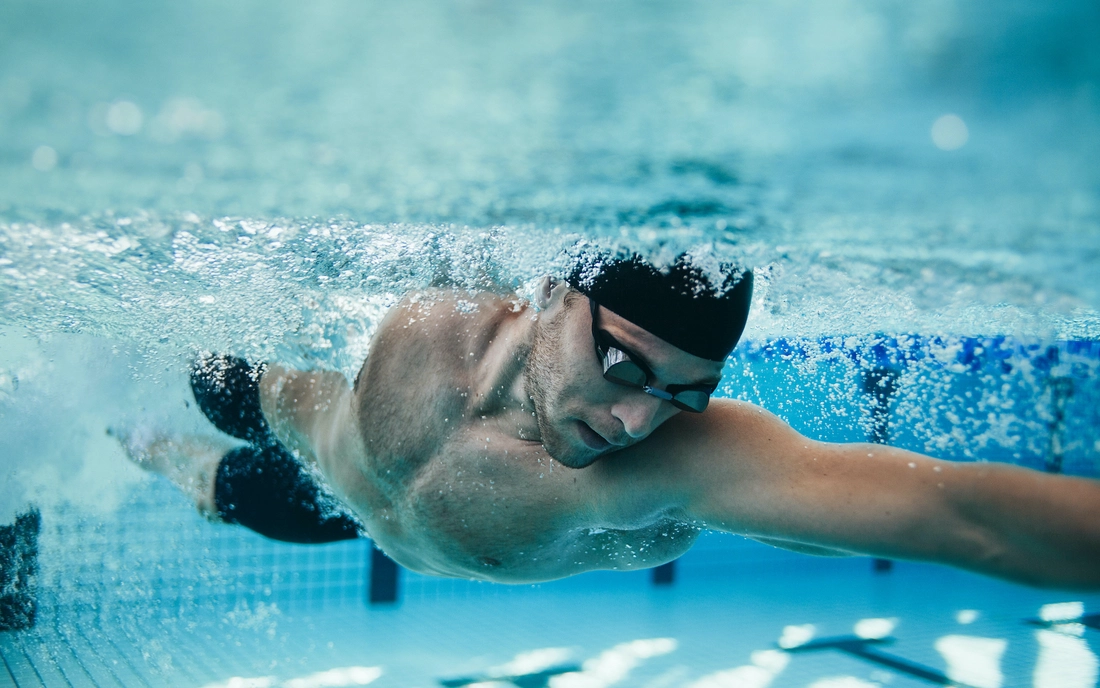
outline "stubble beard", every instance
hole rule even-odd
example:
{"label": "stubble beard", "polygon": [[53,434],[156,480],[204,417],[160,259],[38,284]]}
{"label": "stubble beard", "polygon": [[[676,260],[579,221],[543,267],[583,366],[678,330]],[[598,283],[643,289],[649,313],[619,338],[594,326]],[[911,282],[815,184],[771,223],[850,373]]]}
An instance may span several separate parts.
{"label": "stubble beard", "polygon": [[536,326],[534,341],[524,368],[524,389],[534,406],[542,445],[550,456],[567,467],[580,468],[590,464],[594,459],[589,452],[577,448],[551,420],[557,416],[553,400],[561,398],[560,375],[557,370],[562,343],[562,332],[568,308],[563,310],[548,322],[539,322]]}

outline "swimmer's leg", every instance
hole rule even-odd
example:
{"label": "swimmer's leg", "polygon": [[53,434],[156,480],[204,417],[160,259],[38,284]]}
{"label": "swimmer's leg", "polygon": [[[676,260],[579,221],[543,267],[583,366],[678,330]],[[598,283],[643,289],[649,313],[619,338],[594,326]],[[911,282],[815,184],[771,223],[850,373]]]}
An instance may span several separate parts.
{"label": "swimmer's leg", "polygon": [[224,522],[240,524],[271,539],[306,544],[331,542],[359,538],[361,530],[358,521],[342,508],[337,500],[323,490],[306,467],[299,463],[287,450],[276,444],[263,447],[252,445],[234,449],[223,458],[216,471],[215,502],[219,516]]}
{"label": "swimmer's leg", "polygon": [[[274,539],[303,543],[326,542],[359,537],[359,525],[319,484],[310,469],[326,473],[323,458],[343,456],[333,448],[344,446],[358,437],[353,413],[351,388],[342,374],[331,371],[300,371],[278,365],[252,364],[232,356],[204,355],[197,360],[191,371],[191,384],[198,406],[213,424],[227,434],[248,441],[250,445],[228,451],[216,466],[214,497],[215,514],[226,523],[238,523]],[[338,470],[342,463],[330,460],[328,470]]]}
{"label": "swimmer's leg", "polygon": [[197,360],[192,369],[191,384],[198,406],[210,421],[225,433],[260,446],[282,443],[309,464],[315,465],[320,454],[345,437],[346,433],[357,426],[352,417],[352,391],[344,375],[333,371],[301,371],[274,364],[252,365],[241,359],[223,355],[205,355]]}
{"label": "swimmer's leg", "polygon": [[359,523],[324,491],[305,467],[279,444],[236,446],[222,439],[193,436],[172,436],[157,433],[111,430],[135,463],[170,480],[194,501],[200,512],[211,521],[242,525],[271,539],[299,543],[322,543],[356,538],[360,536]]}
{"label": "swimmer's leg", "polygon": [[271,363],[259,383],[261,405],[273,436],[288,449],[311,466],[318,466],[327,475],[339,468],[340,459],[331,460],[340,453],[338,447],[347,445],[358,438],[358,422],[354,410],[352,389],[344,375],[334,371],[300,371]]}
{"label": "swimmer's leg", "polygon": [[242,359],[233,356],[206,354],[196,359],[191,369],[190,382],[197,405],[210,422],[227,435],[253,443],[264,444],[271,442],[271,434],[261,406],[259,384],[267,368],[265,364],[251,365]]}
{"label": "swimmer's leg", "polygon": [[199,436],[177,436],[143,428],[127,429],[112,428],[107,431],[119,440],[131,460],[143,468],[167,478],[195,503],[200,513],[210,521],[221,521],[216,504],[215,486],[218,467],[223,458],[232,451],[236,443],[219,438]]}

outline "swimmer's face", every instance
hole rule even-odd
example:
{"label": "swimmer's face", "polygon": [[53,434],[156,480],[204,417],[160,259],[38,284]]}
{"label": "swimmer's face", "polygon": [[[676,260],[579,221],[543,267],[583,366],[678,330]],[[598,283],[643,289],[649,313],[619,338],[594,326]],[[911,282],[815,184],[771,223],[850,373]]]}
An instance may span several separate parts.
{"label": "swimmer's face", "polygon": [[[569,467],[583,468],[603,455],[639,442],[680,411],[670,403],[649,395],[640,389],[619,385],[604,379],[602,364],[597,354],[592,334],[592,321],[587,298],[561,283],[547,294],[536,330],[535,340],[525,371],[526,390],[534,403],[543,445],[553,458]],[[724,365],[691,355],[667,343],[603,307],[598,310],[598,325],[654,373],[648,384],[663,389],[668,385],[717,384]]]}

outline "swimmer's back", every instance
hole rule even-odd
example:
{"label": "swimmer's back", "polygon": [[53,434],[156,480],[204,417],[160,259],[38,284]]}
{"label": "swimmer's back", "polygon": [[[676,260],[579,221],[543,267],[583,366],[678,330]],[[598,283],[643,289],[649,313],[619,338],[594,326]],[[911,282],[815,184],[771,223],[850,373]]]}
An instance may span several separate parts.
{"label": "swimmer's back", "polygon": [[513,303],[487,293],[474,294],[445,290],[433,290],[408,295],[387,314],[373,340],[369,355],[356,381],[355,402],[361,433],[372,464],[403,484],[430,459],[455,431],[461,428],[477,403],[475,385],[478,369],[501,319],[514,308]]}
{"label": "swimmer's back", "polygon": [[600,515],[595,471],[568,469],[550,458],[539,441],[516,437],[514,409],[507,408],[507,394],[496,381],[516,377],[499,357],[514,358],[525,343],[508,340],[510,324],[525,316],[525,304],[489,294],[434,291],[407,297],[387,315],[373,341],[371,351],[356,384],[355,401],[366,454],[361,469],[372,489],[361,492],[368,503],[354,505],[367,522],[368,530],[385,551],[406,567],[426,573],[512,582],[549,580],[595,568],[629,569],[660,564],[686,551],[697,532],[659,517],[624,528],[607,528]]}

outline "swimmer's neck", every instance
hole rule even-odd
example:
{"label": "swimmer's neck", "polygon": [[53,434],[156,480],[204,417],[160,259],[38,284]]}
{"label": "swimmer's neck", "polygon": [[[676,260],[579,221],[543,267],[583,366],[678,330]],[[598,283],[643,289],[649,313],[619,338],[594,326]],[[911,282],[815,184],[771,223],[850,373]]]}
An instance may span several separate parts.
{"label": "swimmer's neck", "polygon": [[525,390],[524,371],[534,341],[538,315],[533,307],[526,301],[505,301],[501,308],[485,326],[489,329],[487,343],[477,364],[470,391],[475,399],[473,410],[474,417],[497,418],[505,422],[509,434],[521,439],[539,441],[538,423],[534,413],[534,404]]}

